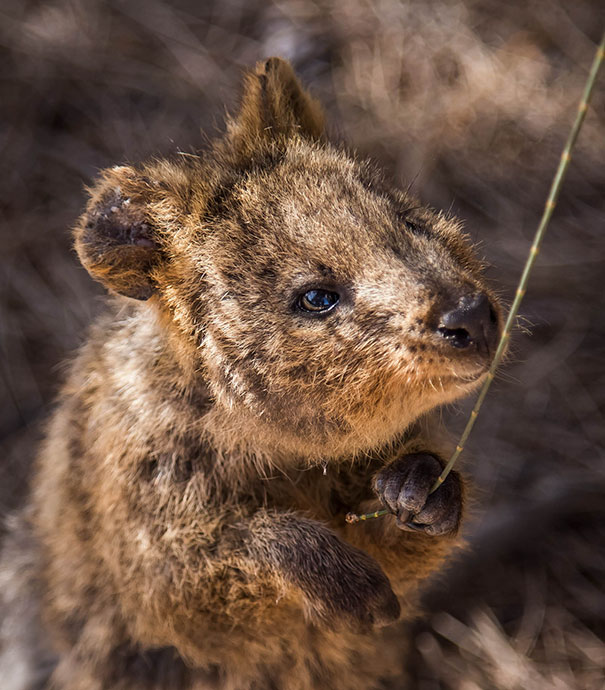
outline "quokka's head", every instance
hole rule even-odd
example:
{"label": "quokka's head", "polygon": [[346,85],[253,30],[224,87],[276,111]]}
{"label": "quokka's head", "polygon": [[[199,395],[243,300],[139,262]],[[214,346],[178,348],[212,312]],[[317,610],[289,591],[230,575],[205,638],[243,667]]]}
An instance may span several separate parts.
{"label": "quokka's head", "polygon": [[186,353],[192,370],[209,385],[215,402],[212,413],[232,432],[258,440],[258,444],[311,457],[339,456],[369,449],[389,441],[428,409],[464,395],[477,386],[491,362],[501,327],[501,308],[483,280],[482,269],[457,221],[421,205],[416,199],[389,186],[371,166],[324,142],[321,109],[300,86],[288,62],[272,57],[247,76],[239,115],[228,122],[226,135],[203,157],[182,156],[175,162],[155,161],[137,169],[127,166],[107,170],[91,192],[91,199],[76,231],[76,249],[86,269],[111,290],[141,302],[141,309],[155,312]]}

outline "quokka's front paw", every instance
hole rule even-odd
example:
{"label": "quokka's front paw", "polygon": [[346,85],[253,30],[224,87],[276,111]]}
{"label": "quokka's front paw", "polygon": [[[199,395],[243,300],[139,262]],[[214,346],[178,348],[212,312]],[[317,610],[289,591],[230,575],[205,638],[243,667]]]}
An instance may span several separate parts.
{"label": "quokka's front paw", "polygon": [[262,510],[245,525],[247,547],[255,562],[270,567],[280,581],[294,586],[301,593],[304,608],[309,620],[322,627],[362,631],[396,621],[400,614],[400,605],[387,576],[377,561],[365,552],[344,541],[324,524],[300,515],[290,514],[269,514]]}
{"label": "quokka's front paw", "polygon": [[456,533],[460,523],[462,511],[462,489],[459,475],[452,471],[441,486],[434,493],[429,492],[443,468],[442,463],[433,455],[426,453],[417,453],[403,456],[392,462],[377,473],[374,479],[374,490],[387,509],[396,514],[396,524],[401,530],[417,531],[432,535],[451,535]]}
{"label": "quokka's front paw", "polygon": [[305,593],[310,615],[323,625],[339,629],[344,624],[347,629],[362,632],[392,623],[397,620],[400,614],[400,605],[387,577],[375,560],[361,550],[334,540],[332,544],[317,544],[322,550],[306,560],[297,578]]}

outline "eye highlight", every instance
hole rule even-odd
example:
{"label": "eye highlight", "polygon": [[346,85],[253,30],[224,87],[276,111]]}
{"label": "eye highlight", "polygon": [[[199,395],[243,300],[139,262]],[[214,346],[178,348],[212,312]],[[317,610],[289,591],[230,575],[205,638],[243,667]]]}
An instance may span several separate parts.
{"label": "eye highlight", "polygon": [[296,302],[296,307],[301,311],[313,314],[324,314],[330,311],[336,307],[340,300],[339,294],[335,292],[322,289],[312,289],[299,296]]}

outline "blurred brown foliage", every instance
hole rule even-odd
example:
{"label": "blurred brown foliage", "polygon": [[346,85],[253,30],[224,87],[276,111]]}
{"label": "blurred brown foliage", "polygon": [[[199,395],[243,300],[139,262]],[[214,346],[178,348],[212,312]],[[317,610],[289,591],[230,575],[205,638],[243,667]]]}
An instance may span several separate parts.
{"label": "blurred brown foliage", "polygon": [[[76,263],[68,232],[84,202],[84,187],[104,165],[199,148],[221,125],[224,104],[234,106],[242,69],[271,54],[286,56],[326,107],[333,134],[381,162],[403,185],[410,184],[426,201],[459,214],[491,265],[490,275],[506,299],[510,299],[535,228],[605,20],[603,0],[375,0],[173,0],[58,0],[42,2],[4,0],[0,7],[1,107],[0,286],[1,405],[0,410],[0,509],[4,512],[17,505],[26,485],[28,468],[67,356],[83,340],[88,323],[102,307],[101,291]],[[541,256],[530,284],[511,355],[485,405],[464,462],[477,483],[477,508],[466,529],[472,548],[428,591],[425,617],[402,632],[402,661],[415,689],[603,688],[605,673],[605,556],[601,547],[605,537],[605,310],[604,295],[605,88],[602,74]],[[443,412],[450,429],[461,429],[469,406]]]}

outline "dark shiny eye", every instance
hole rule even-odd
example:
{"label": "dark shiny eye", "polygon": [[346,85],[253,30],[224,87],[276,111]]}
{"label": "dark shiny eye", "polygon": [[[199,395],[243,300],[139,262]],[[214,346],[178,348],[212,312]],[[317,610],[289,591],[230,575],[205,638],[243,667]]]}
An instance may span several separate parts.
{"label": "dark shiny eye", "polygon": [[338,293],[321,289],[312,289],[301,295],[297,298],[296,306],[303,311],[313,313],[324,313],[330,311],[338,304],[340,297]]}

